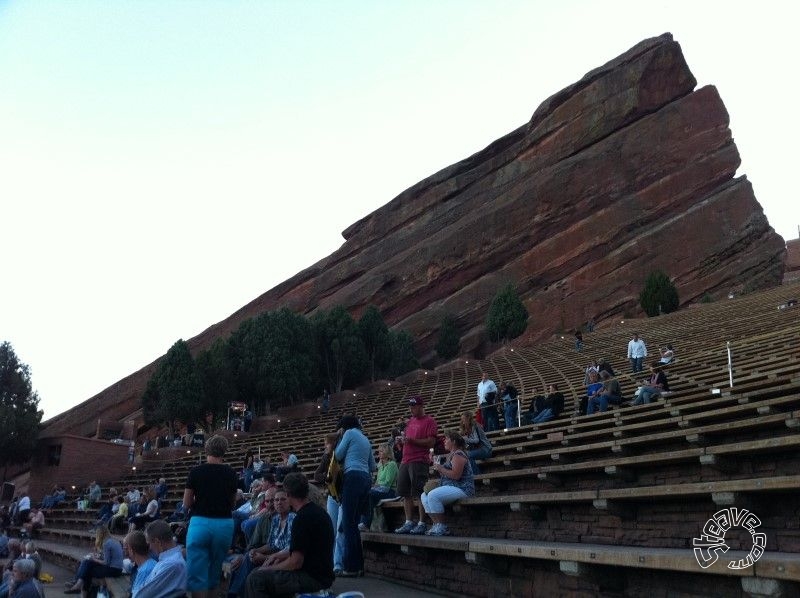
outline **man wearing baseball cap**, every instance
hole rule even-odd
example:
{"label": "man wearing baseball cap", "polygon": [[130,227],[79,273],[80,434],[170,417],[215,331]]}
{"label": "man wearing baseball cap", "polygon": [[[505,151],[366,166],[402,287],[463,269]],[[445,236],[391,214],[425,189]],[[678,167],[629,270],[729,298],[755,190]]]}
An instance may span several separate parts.
{"label": "man wearing baseball cap", "polygon": [[411,412],[411,417],[400,439],[403,444],[403,450],[402,459],[397,479],[397,492],[404,500],[405,523],[394,531],[395,533],[420,535],[425,533],[424,511],[421,501],[419,505],[419,519],[417,523],[412,522],[414,497],[419,498],[428,479],[429,463],[429,452],[434,446],[438,428],[437,424],[434,418],[425,414],[423,397],[415,396],[408,401]]}

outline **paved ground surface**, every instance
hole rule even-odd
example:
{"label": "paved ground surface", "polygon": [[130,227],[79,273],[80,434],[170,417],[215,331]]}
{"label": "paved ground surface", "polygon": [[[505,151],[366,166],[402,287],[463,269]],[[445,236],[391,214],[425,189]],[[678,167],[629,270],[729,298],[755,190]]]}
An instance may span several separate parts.
{"label": "paved ground surface", "polygon": [[443,596],[441,594],[417,590],[416,589],[379,579],[366,577],[355,579],[337,579],[332,589],[334,592],[340,593],[353,590],[362,592],[366,598],[426,598]]}
{"label": "paved ground surface", "polygon": [[[443,596],[437,593],[422,591],[385,580],[367,577],[360,578],[339,578],[335,582],[331,590],[337,594],[352,591],[362,592],[365,598],[427,598]],[[75,572],[64,568],[47,561],[43,561],[43,571],[55,576],[54,582],[50,584],[45,584],[47,597],[63,596],[64,582],[72,579]]]}

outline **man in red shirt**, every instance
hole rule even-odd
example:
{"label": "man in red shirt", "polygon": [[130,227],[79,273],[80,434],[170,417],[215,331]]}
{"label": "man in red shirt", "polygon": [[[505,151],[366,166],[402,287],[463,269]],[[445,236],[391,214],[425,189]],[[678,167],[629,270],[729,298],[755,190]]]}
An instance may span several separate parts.
{"label": "man in red shirt", "polygon": [[434,448],[438,427],[434,418],[425,414],[423,397],[415,396],[408,401],[411,412],[411,417],[400,439],[403,444],[403,455],[397,479],[397,492],[404,500],[405,522],[401,527],[396,529],[394,533],[420,535],[425,533],[424,510],[421,501],[419,505],[419,519],[417,523],[412,522],[414,498],[419,498],[428,479],[430,449]]}

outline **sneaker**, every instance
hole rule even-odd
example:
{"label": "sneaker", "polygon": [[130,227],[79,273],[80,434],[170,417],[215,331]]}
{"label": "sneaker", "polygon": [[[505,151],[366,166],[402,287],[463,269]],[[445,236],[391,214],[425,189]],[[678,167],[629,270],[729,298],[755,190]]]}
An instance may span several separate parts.
{"label": "sneaker", "polygon": [[432,526],[430,530],[426,532],[426,535],[433,536],[445,536],[450,534],[449,530],[446,525],[441,523],[437,523]]}
{"label": "sneaker", "polygon": [[411,533],[412,530],[416,528],[412,521],[406,521],[402,526],[394,530],[394,533],[401,534],[406,534]]}
{"label": "sneaker", "polygon": [[426,533],[427,527],[425,523],[421,522],[420,522],[415,526],[408,533],[412,534],[413,535],[422,535]]}
{"label": "sneaker", "polygon": [[358,530],[361,532],[365,532],[369,531],[369,528],[363,523],[359,523],[358,526]]}

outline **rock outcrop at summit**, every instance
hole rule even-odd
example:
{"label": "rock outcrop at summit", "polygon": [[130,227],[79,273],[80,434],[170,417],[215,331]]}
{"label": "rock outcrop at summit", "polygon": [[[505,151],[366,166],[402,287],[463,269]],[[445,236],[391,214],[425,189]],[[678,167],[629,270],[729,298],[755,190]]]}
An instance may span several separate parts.
{"label": "rock outcrop at summit", "polygon": [[[336,252],[269,291],[224,320],[189,341],[194,351],[209,347],[216,338],[230,334],[246,318],[284,305],[306,315],[341,303],[357,315],[369,304],[377,305],[389,325],[412,332],[422,356],[430,356],[443,315],[454,314],[464,334],[462,347],[480,351],[484,317],[497,288],[506,282],[513,282],[530,312],[527,340],[534,340],[577,327],[592,317],[599,323],[614,316],[639,314],[638,294],[648,273],[659,267],[675,281],[682,303],[693,302],[707,293],[714,295],[781,284],[785,255],[784,241],[770,226],[745,177],[735,177],[740,162],[724,104],[713,86],[695,89],[696,83],[673,36],[667,34],[641,43],[544,101],[528,122],[477,153],[428,177],[343,231],[346,241]],[[126,396],[117,395],[112,387],[72,411],[134,399],[133,389],[144,390],[148,367],[115,385],[126,388]],[[60,415],[48,424],[59,427]]]}

